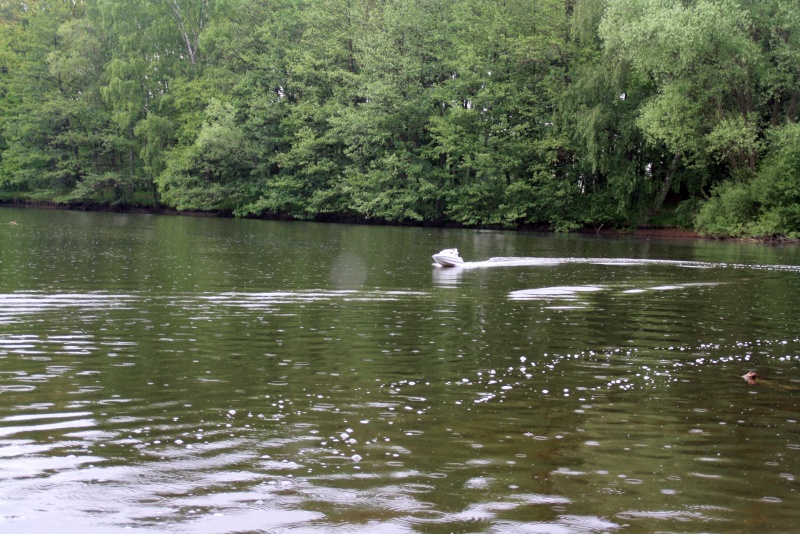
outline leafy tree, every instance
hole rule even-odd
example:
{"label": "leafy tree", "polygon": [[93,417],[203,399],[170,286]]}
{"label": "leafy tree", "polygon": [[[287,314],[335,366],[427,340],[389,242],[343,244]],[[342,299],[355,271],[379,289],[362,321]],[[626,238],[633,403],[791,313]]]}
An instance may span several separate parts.
{"label": "leafy tree", "polygon": [[103,66],[106,60],[105,35],[85,20],[85,4],[76,2],[56,2],[51,0],[21,4],[9,10],[16,25],[12,53],[15,62],[7,73],[9,78],[4,91],[13,97],[4,99],[7,106],[3,121],[3,136],[8,144],[3,156],[0,178],[2,182],[19,190],[38,190],[49,197],[64,195],[84,179],[103,172],[114,165],[114,158],[107,148],[103,134],[108,118],[99,95],[99,87]]}
{"label": "leafy tree", "polygon": [[[174,157],[173,167],[184,161],[184,151],[193,144],[203,125],[205,107],[220,93],[217,84],[226,84],[227,76],[203,78],[204,69],[208,67],[203,55],[205,31],[215,28],[215,14],[224,17],[228,3],[221,0],[137,0],[129,3],[116,0],[97,0],[99,21],[103,21],[113,36],[113,58],[106,66],[106,83],[102,90],[104,99],[111,111],[116,131],[109,134],[121,152],[127,154],[129,180],[138,190],[150,192],[155,202],[161,202],[156,184]],[[212,69],[213,74],[220,75],[221,69]]]}
{"label": "leafy tree", "polygon": [[446,214],[450,219],[466,224],[514,224],[547,221],[551,215],[535,210],[537,190],[541,179],[551,173],[543,172],[549,165],[547,153],[549,126],[553,120],[551,98],[558,90],[558,73],[562,70],[560,48],[564,30],[563,3],[548,1],[533,2],[513,1],[500,3],[487,2],[458,2],[450,30],[454,35],[450,57],[456,58],[446,63],[446,76],[437,89],[438,115],[431,118],[432,141],[426,149],[447,172]]}
{"label": "leafy tree", "polygon": [[169,160],[166,170],[159,176],[158,183],[164,202],[181,210],[232,210],[248,198],[246,179],[254,166],[252,150],[236,120],[234,107],[213,98],[206,109],[206,119],[192,145],[176,149]]}
{"label": "leafy tree", "polygon": [[[733,0],[698,0],[687,2],[672,0],[615,0],[609,3],[600,26],[600,34],[609,53],[620,57],[654,86],[655,92],[639,107],[637,125],[652,146],[662,145],[671,156],[660,159],[666,167],[651,213],[662,203],[681,167],[697,170],[701,175],[744,180],[755,174],[764,146],[762,140],[769,125],[777,124],[783,102],[793,94],[789,81],[798,64],[785,46],[797,39],[797,15],[788,16],[787,1],[754,2]],[[789,104],[786,114],[791,117],[795,113]],[[789,17],[780,23],[775,17]]]}
{"label": "leafy tree", "polygon": [[184,209],[225,211],[240,216],[274,216],[313,219],[340,217],[396,222],[515,226],[546,225],[561,230],[647,223],[672,192],[686,201],[678,210],[699,212],[697,223],[705,232],[732,235],[795,235],[794,133],[800,88],[800,13],[794,1],[782,0],[299,0],[32,0],[22,3],[0,1],[0,186],[3,194],[57,202],[114,204],[149,203]]}
{"label": "leafy tree", "polygon": [[800,238],[800,123],[790,123],[776,128],[771,132],[771,152],[754,179],[748,182],[725,182],[718,186],[713,197],[705,204],[698,215],[697,224],[700,231],[705,234],[726,236],[767,238],[780,237]]}

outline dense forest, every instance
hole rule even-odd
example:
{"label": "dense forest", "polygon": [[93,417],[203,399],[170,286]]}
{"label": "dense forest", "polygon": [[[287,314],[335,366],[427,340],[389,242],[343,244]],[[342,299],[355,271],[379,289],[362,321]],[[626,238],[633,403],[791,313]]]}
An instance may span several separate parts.
{"label": "dense forest", "polygon": [[398,223],[547,227],[562,230],[655,224],[680,226],[719,236],[800,237],[800,3],[789,0],[0,0],[0,200],[88,206],[138,206],[219,212],[245,217],[281,217],[314,220],[350,219]]}

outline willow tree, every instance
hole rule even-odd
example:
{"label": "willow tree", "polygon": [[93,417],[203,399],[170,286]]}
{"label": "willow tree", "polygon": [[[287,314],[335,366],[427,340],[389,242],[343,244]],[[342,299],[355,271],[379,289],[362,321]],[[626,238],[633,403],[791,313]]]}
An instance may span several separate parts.
{"label": "willow tree", "polygon": [[796,4],[793,10],[785,0],[757,3],[744,0],[610,0],[599,29],[609,57],[622,58],[638,76],[643,76],[654,86],[654,94],[643,103],[638,112],[637,124],[651,145],[664,147],[664,156],[651,162],[653,174],[660,182],[653,200],[651,214],[660,206],[669,190],[677,185],[674,180],[681,168],[699,170],[708,182],[726,179],[747,180],[755,174],[764,146],[764,130],[779,121],[780,107],[786,107],[789,116],[794,91],[786,77],[796,77],[796,64],[790,69],[785,69],[787,47],[781,44],[781,28],[788,24],[780,18],[789,16],[790,33],[796,34]]}

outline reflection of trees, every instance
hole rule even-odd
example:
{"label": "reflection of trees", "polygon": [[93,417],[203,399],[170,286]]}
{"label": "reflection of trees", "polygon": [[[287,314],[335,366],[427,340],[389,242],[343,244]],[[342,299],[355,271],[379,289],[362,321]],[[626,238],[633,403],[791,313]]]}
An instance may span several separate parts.
{"label": "reflection of trees", "polygon": [[[128,298],[122,307],[52,309],[8,326],[3,335],[34,335],[41,340],[72,333],[92,342],[87,354],[59,352],[49,345],[35,357],[1,353],[4,368],[39,376],[35,391],[3,393],[5,414],[90,411],[99,431],[56,430],[20,436],[45,447],[35,455],[93,454],[112,463],[142,466],[155,472],[170,462],[203,481],[204,472],[255,473],[233,490],[253,488],[266,477],[285,477],[278,464],[284,459],[302,466],[292,472],[303,487],[351,488],[360,495],[425,487],[419,499],[439,511],[456,512],[486,504],[515,502],[519,495],[554,495],[563,501],[496,512],[524,521],[552,520],[564,512],[612,518],[627,510],[685,510],[698,503],[734,508],[729,497],[774,489],[794,505],[780,473],[790,473],[795,391],[742,383],[741,360],[721,360],[746,353],[778,385],[788,381],[796,362],[780,362],[777,356],[796,355],[794,273],[720,267],[692,269],[667,265],[616,266],[584,264],[464,271],[456,284],[436,284],[417,230],[49,212],[34,232],[39,240],[26,252],[18,240],[3,241],[36,271],[2,279],[6,291],[53,286],[81,295],[117,290]],[[523,289],[592,285],[603,290],[577,294],[576,300],[511,300],[509,294]],[[745,263],[737,244],[728,258],[714,247],[698,251],[708,262]],[[562,241],[563,251],[547,240],[548,253],[566,255],[572,248],[596,258],[588,242]],[[636,375],[645,366],[671,375],[649,383]],[[331,508],[324,498],[303,496],[305,509]],[[509,255],[494,233],[485,248]],[[614,378],[631,378],[630,389],[608,386]],[[516,234],[508,239],[520,248],[524,240]],[[189,452],[174,442],[197,445]]]}

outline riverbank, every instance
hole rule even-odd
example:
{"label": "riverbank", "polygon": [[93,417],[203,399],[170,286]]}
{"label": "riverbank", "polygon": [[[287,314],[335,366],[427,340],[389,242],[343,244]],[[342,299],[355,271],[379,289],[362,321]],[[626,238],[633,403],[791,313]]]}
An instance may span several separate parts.
{"label": "riverbank", "polygon": [[[234,217],[230,212],[186,211],[180,211],[164,207],[130,206],[114,206],[98,204],[88,204],[74,205],[51,203],[0,200],[0,207],[6,207],[40,209],[53,209],[82,211],[132,213],[144,213],[158,215],[172,215],[202,217],[217,217],[230,218]],[[625,229],[603,228],[598,231],[590,227],[578,232],[589,233],[595,233],[599,235],[624,235],[628,234],[650,237],[695,238],[699,239],[704,237],[690,230],[665,227],[648,227],[633,229]],[[401,224],[375,220],[371,220],[349,216],[338,216],[327,214],[319,218],[316,222],[354,224],[400,226],[460,227],[471,228],[453,223],[411,223]],[[524,231],[553,231],[549,228],[538,226],[526,226],[515,228],[505,228],[497,226],[479,226],[483,229],[487,228]],[[269,220],[295,220],[284,216],[268,216],[254,217]]]}
{"label": "riverbank", "polygon": [[[130,213],[179,216],[234,218],[230,212],[182,211],[164,207],[136,206],[115,206],[96,204],[67,205],[48,202],[34,202],[14,200],[0,200],[0,207],[81,211]],[[753,241],[768,243],[795,243],[799,241],[783,237],[757,239],[753,238],[736,239],[701,235],[689,229],[673,227],[644,226],[636,228],[602,228],[598,230],[590,227],[575,232],[603,236],[632,236],[644,238],[683,239],[723,239]],[[381,221],[362,219],[350,216],[338,216],[326,215],[315,222],[328,223],[398,226],[452,227],[545,232],[552,232],[552,229],[539,226],[523,226],[515,228],[507,228],[492,226],[468,227],[450,223],[412,223],[400,224]],[[273,220],[296,220],[286,216],[273,215],[258,217],[256,219]],[[0,220],[0,224],[9,222]]]}

